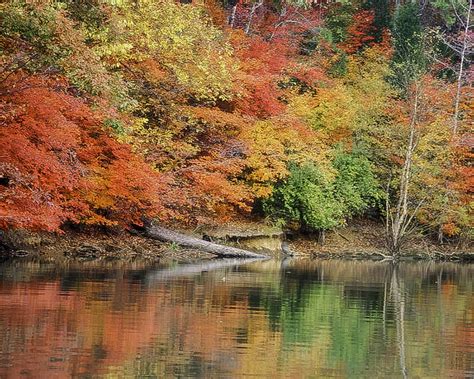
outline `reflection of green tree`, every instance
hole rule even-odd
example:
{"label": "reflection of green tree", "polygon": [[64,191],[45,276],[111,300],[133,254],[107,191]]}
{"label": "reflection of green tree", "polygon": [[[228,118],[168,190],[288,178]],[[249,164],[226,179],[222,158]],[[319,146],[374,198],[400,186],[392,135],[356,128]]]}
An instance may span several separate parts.
{"label": "reflection of green tree", "polygon": [[[368,277],[364,277],[362,287],[356,277],[343,276],[323,282],[316,268],[307,272],[293,267],[288,270],[263,272],[242,271],[244,278],[253,284],[249,287],[238,280],[228,280],[230,304],[213,303],[213,309],[225,310],[234,301],[247,300],[248,310],[264,310],[268,316],[269,324],[268,334],[281,336],[278,357],[279,364],[283,372],[297,360],[302,363],[301,372],[303,377],[321,377],[313,373],[320,369],[333,369],[337,376],[350,377],[402,377],[400,355],[403,350],[403,360],[409,377],[442,377],[455,367],[464,372],[469,365],[467,353],[452,355],[449,350],[453,343],[452,338],[457,324],[467,324],[472,310],[472,278],[461,271],[444,271],[437,266],[411,265],[400,265],[398,273],[387,266],[382,266]],[[182,350],[178,337],[170,332],[169,339],[157,341],[154,347],[146,349],[139,359],[128,362],[120,371],[132,375],[139,372],[141,376],[152,377],[180,376],[184,377],[229,376],[237,366],[230,365],[232,352],[217,349],[213,357],[205,359],[198,351]],[[233,336],[238,346],[252,343],[251,316],[245,323],[226,331]],[[201,312],[202,305],[191,291],[185,295],[180,291],[178,297],[187,295],[189,311],[193,313]],[[441,292],[443,283],[451,283],[454,292],[452,300]],[[205,293],[211,298],[216,288],[211,284]],[[194,279],[198,283],[205,282],[204,277]],[[404,342],[400,340],[403,322]],[[219,272],[215,277],[223,277]],[[173,292],[179,289],[171,287]]]}
{"label": "reflection of green tree", "polygon": [[[435,376],[439,374],[439,370],[446,370],[443,356],[448,350],[449,339],[445,339],[447,330],[454,331],[459,322],[465,322],[472,307],[472,281],[460,278],[454,272],[444,273],[442,269],[426,266],[426,272],[419,272],[418,268],[407,265],[398,273],[390,269],[370,285],[370,289],[362,289],[340,282],[327,282],[315,281],[315,272],[311,278],[297,275],[287,276],[281,280],[281,285],[276,294],[262,297],[262,307],[266,309],[272,321],[272,328],[282,332],[282,356],[293,350],[295,346],[303,346],[307,351],[325,346],[326,367],[346,369],[346,375],[353,377],[360,377],[367,373],[367,367],[379,367],[380,372],[388,372],[402,376],[399,366],[399,345],[397,348],[397,315],[405,319],[405,336],[408,356],[407,367],[419,370],[420,362],[430,362],[421,372]],[[455,301],[447,303],[449,297],[441,295],[441,283],[451,283],[455,289]],[[398,299],[395,295],[396,288],[390,288],[390,282],[395,278],[402,285],[401,292],[403,299]],[[433,335],[433,330],[444,331],[438,335]],[[403,309],[399,308],[401,301],[405,302]]]}
{"label": "reflection of green tree", "polygon": [[[473,274],[474,266],[430,263],[401,263],[397,266],[366,262],[360,263],[339,261],[332,263],[308,263],[280,268],[277,264],[257,263],[249,268],[220,270],[167,280],[150,281],[141,267],[108,269],[96,267],[92,271],[84,267],[61,269],[33,264],[16,263],[0,265],[0,295],[4,295],[0,315],[0,344],[16,353],[31,350],[31,337],[39,338],[48,321],[58,322],[55,331],[64,330],[71,334],[71,351],[76,351],[78,342],[90,335],[90,342],[81,342],[80,353],[85,363],[83,377],[102,375],[106,377],[241,377],[242,373],[259,377],[281,377],[296,366],[295,377],[374,377],[401,378],[406,367],[406,377],[467,377],[472,371],[472,354]],[[138,350],[124,348],[118,335],[116,347],[111,342],[121,324],[143,335],[135,340]],[[25,289],[29,289],[32,318],[23,317],[24,312],[17,308],[19,295],[24,302]],[[70,311],[63,302],[65,293],[78,298]],[[195,333],[214,336],[205,343],[187,338]],[[46,308],[38,306],[45,289],[50,289]],[[127,317],[154,321],[147,326],[127,321]],[[118,322],[119,327],[111,327],[110,320]],[[121,317],[107,318],[112,313]],[[112,365],[104,367],[107,360]]]}
{"label": "reflection of green tree", "polygon": [[[311,349],[316,345],[327,344],[327,364],[334,368],[344,366],[349,374],[356,375],[364,372],[368,362],[378,359],[373,354],[382,354],[384,350],[384,344],[380,337],[382,333],[382,301],[378,310],[365,310],[363,306],[364,299],[352,299],[350,303],[343,297],[343,284],[326,284],[318,282],[309,283],[303,287],[301,283],[293,287],[290,283],[283,287],[280,298],[270,297],[263,299],[265,307],[269,313],[275,326],[280,329],[283,335],[283,342],[282,351],[290,351],[291,347],[296,345]],[[354,304],[355,300],[360,304]]]}

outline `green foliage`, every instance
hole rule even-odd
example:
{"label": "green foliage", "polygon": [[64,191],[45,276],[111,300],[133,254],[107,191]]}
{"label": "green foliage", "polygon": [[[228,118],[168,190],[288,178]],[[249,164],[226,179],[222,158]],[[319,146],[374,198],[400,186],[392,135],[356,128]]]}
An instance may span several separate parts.
{"label": "green foliage", "polygon": [[321,171],[318,167],[310,164],[300,166],[290,165],[290,176],[286,181],[276,186],[271,198],[264,201],[263,208],[265,213],[276,219],[284,219],[290,222],[296,222],[300,225],[312,229],[330,229],[342,224],[343,211],[341,206],[334,198],[330,179],[325,175]]}
{"label": "green foliage", "polygon": [[348,154],[338,151],[333,161],[333,166],[337,171],[337,175],[333,185],[335,197],[343,206],[345,215],[352,216],[361,213],[371,207],[377,206],[383,195],[378,181],[375,177],[370,163],[366,157],[358,154]]}
{"label": "green foliage", "polygon": [[456,22],[457,18],[455,14],[462,15],[467,12],[466,11],[468,7],[468,2],[461,0],[431,0],[432,5],[439,13],[448,27],[452,27]]}
{"label": "green foliage", "polygon": [[127,87],[118,73],[109,72],[94,50],[86,44],[86,32],[68,17],[63,3],[55,3],[38,6],[25,1],[16,1],[0,6],[0,41],[2,45],[2,58],[5,68],[2,73],[6,75],[22,70],[32,73],[47,73],[62,74],[67,77],[73,86],[77,89],[88,94],[105,96],[117,104],[124,101],[128,101],[126,93]]}
{"label": "green foliage", "polygon": [[2,37],[13,41],[17,41],[24,44],[28,44],[30,48],[35,50],[35,58],[22,63],[22,67],[32,70],[37,70],[45,66],[53,64],[68,56],[69,52],[67,50],[53,44],[55,34],[57,13],[60,11],[54,6],[49,6],[42,8],[38,8],[32,5],[20,2],[16,2],[11,4],[1,6],[0,10],[1,32]]}
{"label": "green foliage", "polygon": [[427,35],[422,24],[420,14],[420,6],[416,3],[408,3],[401,6],[395,16],[393,28],[393,45],[394,51],[392,60],[393,80],[394,84],[399,87],[402,91],[406,92],[412,82],[418,79],[426,72],[428,67],[427,40]]}
{"label": "green foliage", "polygon": [[107,18],[107,14],[106,10],[103,5],[106,1],[90,0],[84,0],[80,1],[72,0],[63,0],[66,9],[69,16],[70,17],[80,23],[84,26],[91,30],[98,30],[103,28],[106,22]]}
{"label": "green foliage", "polygon": [[105,120],[104,121],[104,125],[107,127],[111,128],[116,133],[120,135],[122,135],[126,132],[125,131],[123,124],[120,120],[112,119],[107,119]]}
{"label": "green foliage", "polygon": [[391,15],[389,1],[387,0],[367,0],[365,6],[370,9],[373,9],[374,13],[374,25],[376,29],[375,33],[375,37],[377,42],[381,42],[382,40],[384,30],[390,27],[391,21]]}
{"label": "green foliage", "polygon": [[305,228],[316,230],[330,229],[344,224],[347,218],[361,213],[370,207],[376,205],[382,195],[378,182],[372,172],[371,165],[365,157],[354,154],[348,154],[336,149],[336,153],[332,163],[335,174],[334,178],[313,164],[291,165],[289,169],[290,175],[287,180],[277,185],[271,197],[263,202],[263,208],[264,212],[275,219],[283,219],[290,223],[295,222]]}
{"label": "green foliage", "polygon": [[325,30],[323,34],[327,41],[331,43],[337,44],[344,41],[348,37],[347,30],[350,25],[351,25],[354,12],[356,10],[354,5],[350,3],[339,3],[329,9],[325,19]]}
{"label": "green foliage", "polygon": [[339,78],[344,77],[347,73],[347,67],[348,61],[347,54],[343,51],[339,51],[334,60],[328,71],[328,72],[332,77]]}

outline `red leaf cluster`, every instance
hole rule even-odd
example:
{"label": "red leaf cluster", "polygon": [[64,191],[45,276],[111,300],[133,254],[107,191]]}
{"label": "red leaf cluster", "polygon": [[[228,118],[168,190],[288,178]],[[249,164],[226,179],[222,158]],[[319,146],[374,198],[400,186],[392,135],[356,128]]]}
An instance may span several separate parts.
{"label": "red leaf cluster", "polygon": [[239,81],[240,89],[243,94],[241,98],[236,101],[236,107],[241,113],[252,116],[261,117],[273,116],[282,113],[286,107],[279,101],[279,97],[282,93],[278,86],[278,82],[284,69],[288,66],[290,50],[287,44],[283,40],[268,42],[257,36],[251,37],[247,37],[238,32],[234,33],[240,38],[233,38],[234,46],[241,62],[241,76]]}
{"label": "red leaf cluster", "polygon": [[352,25],[348,29],[348,33],[349,37],[339,46],[347,53],[352,54],[356,53],[365,47],[373,46],[375,43],[375,33],[376,29],[374,22],[375,15],[373,10],[363,10],[358,12],[354,15]]}
{"label": "red leaf cluster", "polygon": [[22,90],[5,92],[0,101],[4,116],[0,125],[0,227],[21,227],[35,229],[58,230],[65,221],[107,225],[126,225],[132,222],[140,222],[143,215],[154,215],[163,210],[158,194],[164,193],[166,186],[161,177],[150,168],[140,157],[133,153],[128,145],[120,143],[110,135],[103,125],[101,116],[82,101],[69,95],[60,88],[54,88],[55,80],[43,81],[38,78],[30,78]]}

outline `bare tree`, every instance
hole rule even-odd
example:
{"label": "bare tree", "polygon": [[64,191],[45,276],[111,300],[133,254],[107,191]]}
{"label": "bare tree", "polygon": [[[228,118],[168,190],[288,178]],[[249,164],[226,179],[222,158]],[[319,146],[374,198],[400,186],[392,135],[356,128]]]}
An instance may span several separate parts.
{"label": "bare tree", "polygon": [[[386,204],[386,246],[393,259],[398,259],[400,255],[402,246],[415,229],[413,225],[414,218],[423,202],[419,200],[418,204],[413,203],[413,195],[410,190],[413,173],[413,164],[414,156],[420,137],[420,125],[424,122],[425,114],[423,81],[425,76],[429,71],[430,62],[428,58],[433,44],[421,21],[420,6],[414,3],[405,5],[396,12],[394,21],[393,36],[394,40],[393,73],[394,82],[400,91],[400,96],[409,107],[407,144],[403,147],[404,153],[404,159],[398,189],[395,195],[396,201],[396,207],[391,207],[389,195],[390,185],[388,182]],[[411,24],[412,28],[406,28],[407,24]]]}
{"label": "bare tree", "polygon": [[398,199],[396,208],[393,211],[390,206],[388,189],[387,188],[386,209],[386,245],[393,258],[398,259],[403,244],[413,230],[411,226],[415,215],[422,203],[422,201],[418,203],[414,210],[410,213],[409,204],[409,190],[412,173],[413,156],[417,145],[418,138],[417,131],[420,104],[421,90],[422,92],[420,80],[414,83],[414,88],[411,101],[412,107],[410,118],[408,141],[406,147],[404,164],[401,172],[400,183],[398,191]]}
{"label": "bare tree", "polygon": [[234,28],[236,15],[238,3],[237,1],[234,6],[232,8],[228,21],[229,26],[232,28]]}
{"label": "bare tree", "polygon": [[[445,39],[446,43],[460,58],[459,66],[457,72],[457,85],[454,106],[452,131],[453,137],[456,137],[459,121],[460,103],[462,92],[462,87],[464,76],[464,66],[468,60],[468,56],[474,52],[473,36],[471,34],[471,13],[474,11],[473,0],[469,0],[468,4],[462,4],[462,2],[455,2],[455,0],[450,0],[452,6],[457,20],[462,26],[463,33],[460,41],[453,40],[451,41]],[[459,6],[462,13],[458,12],[457,6]]]}

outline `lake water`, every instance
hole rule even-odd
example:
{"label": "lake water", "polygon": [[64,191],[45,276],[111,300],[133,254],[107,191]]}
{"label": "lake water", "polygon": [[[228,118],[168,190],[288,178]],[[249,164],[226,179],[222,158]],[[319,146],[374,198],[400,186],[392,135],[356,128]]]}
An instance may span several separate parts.
{"label": "lake water", "polygon": [[269,260],[257,262],[214,261],[191,265],[148,266],[141,264],[126,265],[90,263],[58,265],[16,261],[0,263],[0,378],[164,378],[173,377],[240,378],[474,378],[474,302],[473,291],[474,265],[429,262],[392,264],[372,262],[327,260],[301,260],[279,261]]}

